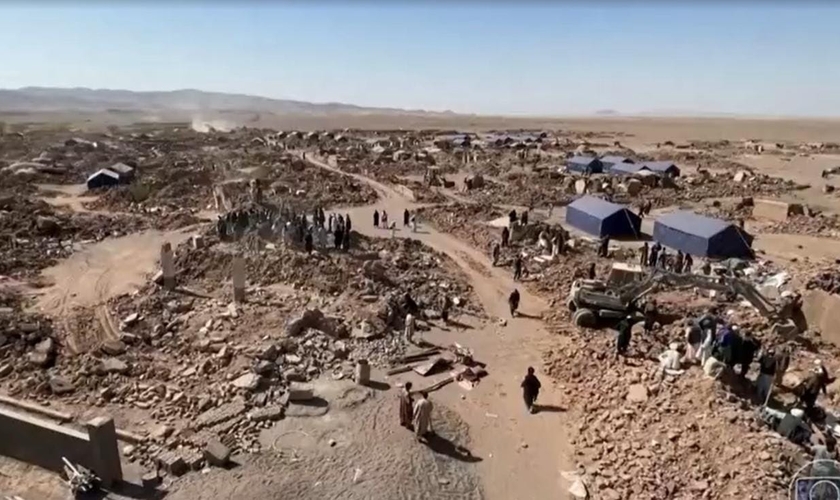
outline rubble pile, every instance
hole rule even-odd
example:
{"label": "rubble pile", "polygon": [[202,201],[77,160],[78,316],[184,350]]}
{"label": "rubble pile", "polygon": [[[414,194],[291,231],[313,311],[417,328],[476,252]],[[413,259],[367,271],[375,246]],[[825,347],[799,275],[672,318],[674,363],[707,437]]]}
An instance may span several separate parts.
{"label": "rubble pile", "polygon": [[813,275],[807,282],[805,286],[807,289],[818,289],[835,294],[840,294],[840,270],[836,267],[830,267],[822,270]]}
{"label": "rubble pile", "polygon": [[501,209],[487,204],[470,204],[457,203],[449,205],[430,207],[424,207],[417,210],[423,221],[428,221],[440,231],[455,235],[469,243],[473,248],[490,250],[493,244],[499,241],[501,230],[490,226],[486,222],[506,215]]}
{"label": "rubble pile", "polygon": [[802,215],[789,216],[785,221],[762,225],[761,232],[768,233],[799,234],[831,238],[840,238],[840,218],[835,214],[825,214],[821,213],[814,216]]}
{"label": "rubble pile", "polygon": [[546,354],[548,372],[566,387],[568,397],[577,411],[586,416],[572,432],[577,457],[594,498],[614,499],[627,498],[641,499],[748,498],[775,498],[786,493],[790,480],[800,465],[797,446],[766,431],[749,404],[704,376],[697,366],[682,375],[660,382],[655,363],[643,361],[652,354],[653,346],[647,346],[637,352],[637,340],[642,334],[634,336],[635,361],[626,362],[614,360],[614,336],[604,332],[574,332],[566,330],[562,334],[573,337],[569,345]]}
{"label": "rubble pile", "polygon": [[0,379],[10,376],[15,370],[17,363],[25,362],[41,368],[47,367],[54,363],[57,345],[53,337],[53,329],[51,320],[39,314],[26,311],[23,297],[14,290],[7,288],[0,288]]}
{"label": "rubble pile", "polygon": [[97,213],[75,213],[59,210],[43,201],[31,196],[13,194],[0,195],[0,234],[5,235],[0,240],[0,275],[30,275],[54,264],[59,260],[68,256],[74,251],[75,244],[85,241],[100,241],[105,238],[123,235],[144,230],[150,227],[148,221],[141,217],[130,215],[108,215]]}

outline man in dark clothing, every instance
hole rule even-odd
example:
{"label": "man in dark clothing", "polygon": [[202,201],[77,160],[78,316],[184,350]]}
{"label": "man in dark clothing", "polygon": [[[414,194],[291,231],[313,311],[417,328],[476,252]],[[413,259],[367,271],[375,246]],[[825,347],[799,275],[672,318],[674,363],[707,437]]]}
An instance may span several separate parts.
{"label": "man in dark clothing", "polygon": [[668,266],[668,255],[666,249],[663,248],[660,252],[658,258],[657,267],[663,270],[667,270]]}
{"label": "man in dark clothing", "polygon": [[313,237],[311,231],[307,231],[306,235],[305,236],[305,249],[307,253],[311,254],[311,253],[313,249]]}
{"label": "man in dark clothing", "polygon": [[541,385],[540,381],[538,379],[534,374],[535,370],[532,366],[527,369],[527,374],[521,383],[521,387],[523,390],[523,398],[527,409],[531,414],[535,413],[535,403],[537,399]]}
{"label": "man in dark clothing", "polygon": [[641,248],[640,251],[639,263],[642,268],[646,267],[648,263],[649,251],[649,247],[646,241]]}
{"label": "man in dark clothing", "polygon": [[607,235],[601,239],[598,254],[598,256],[607,258],[608,254],[610,238]]}
{"label": "man in dark clothing", "polygon": [[345,229],[348,235],[352,228],[352,225],[351,220],[349,214],[345,214]]}
{"label": "man in dark clothing", "polygon": [[797,404],[803,404],[810,415],[814,407],[820,391],[827,395],[827,386],[836,379],[829,376],[827,370],[818,359],[818,367],[802,382],[794,390],[798,397]]}
{"label": "man in dark clothing", "polygon": [[593,261],[589,266],[587,275],[589,280],[594,280],[596,276],[596,265]]}
{"label": "man in dark clothing", "polygon": [[417,304],[408,292],[404,296],[403,304],[405,309],[409,314],[416,315],[419,309]]}
{"label": "man in dark clothing", "polygon": [[349,251],[350,245],[350,233],[349,229],[343,233],[342,246],[341,244],[342,251],[346,252]]}
{"label": "man in dark clothing", "polygon": [[515,317],[517,313],[518,307],[520,300],[520,294],[516,288],[510,295],[508,300],[510,308],[511,317]]}
{"label": "man in dark clothing", "polygon": [[737,348],[738,352],[736,358],[736,363],[741,365],[740,378],[745,379],[748,372],[757,352],[759,351],[761,345],[759,340],[755,338],[750,331],[745,331]]}
{"label": "man in dark clothing", "polygon": [[522,225],[527,225],[528,223],[528,212],[526,209],[521,215],[520,220]]}
{"label": "man in dark clothing", "polygon": [[506,227],[502,229],[501,238],[501,246],[503,247],[507,247],[509,243],[509,239],[510,233],[509,229]]}
{"label": "man in dark clothing", "polygon": [[343,240],[344,234],[343,228],[342,228],[340,224],[335,230],[334,233],[334,244],[336,249],[340,249]]}
{"label": "man in dark clothing", "polygon": [[379,227],[380,215],[378,210],[375,210],[373,216],[373,223],[374,227],[378,228]]}
{"label": "man in dark clothing", "polygon": [[521,256],[517,255],[515,259],[513,264],[514,270],[513,279],[516,281],[520,281],[522,274],[522,261]]}
{"label": "man in dark clothing", "polygon": [[509,213],[509,225],[512,226],[516,223],[517,219],[517,213],[515,209],[512,209]]}
{"label": "man in dark clothing", "polygon": [[448,295],[444,295],[443,300],[441,315],[442,318],[445,323],[448,323],[449,317],[449,311],[451,307],[451,301]]}
{"label": "man in dark clothing", "polygon": [[403,219],[404,227],[407,227],[409,223],[410,218],[410,214],[408,209],[405,209],[403,215]]}
{"label": "man in dark clothing", "polygon": [[711,273],[711,265],[709,261],[705,260],[701,269],[704,275],[709,276]]}
{"label": "man in dark clothing", "polygon": [[657,266],[658,260],[658,256],[661,249],[661,245],[657,241],[651,248],[650,252],[650,256],[648,266],[652,268]]}
{"label": "man in dark clothing", "polygon": [[652,300],[645,305],[644,310],[644,325],[643,325],[645,334],[650,334],[652,331],[656,321],[658,317],[658,312],[656,302]]}
{"label": "man in dark clothing", "polygon": [[500,255],[500,245],[497,243],[495,243],[492,250],[492,263],[494,267],[497,265]]}
{"label": "man in dark clothing", "polygon": [[626,353],[631,341],[632,336],[633,316],[628,316],[618,324],[616,328],[618,332],[616,339],[616,357],[621,356],[626,356]]}
{"label": "man in dark clothing", "polygon": [[686,273],[690,273],[692,272],[693,264],[693,259],[691,255],[691,254],[686,253],[685,255],[683,268],[682,272]]}
{"label": "man in dark clothing", "polygon": [[413,400],[411,394],[412,382],[406,382],[403,389],[400,391],[399,398],[399,417],[401,426],[412,430],[413,426]]}
{"label": "man in dark clothing", "polygon": [[684,261],[684,255],[682,251],[678,250],[675,261],[673,269],[674,272],[678,273],[682,273],[683,269]]}

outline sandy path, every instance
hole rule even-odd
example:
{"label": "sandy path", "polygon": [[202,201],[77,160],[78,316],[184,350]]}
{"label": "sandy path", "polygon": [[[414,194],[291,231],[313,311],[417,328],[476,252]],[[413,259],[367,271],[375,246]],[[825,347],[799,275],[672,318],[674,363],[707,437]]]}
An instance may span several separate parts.
{"label": "sandy path", "polygon": [[[470,325],[474,328],[461,332],[432,332],[425,337],[429,340],[441,344],[457,341],[473,349],[478,359],[487,363],[490,376],[462,399],[460,389],[436,392],[433,396],[454,409],[469,426],[475,455],[486,458],[478,465],[486,498],[508,500],[542,498],[567,498],[566,488],[559,471],[571,469],[572,450],[563,431],[566,418],[562,412],[548,411],[535,415],[527,415],[522,402],[519,384],[528,366],[540,367],[540,354],[547,347],[563,341],[557,337],[550,337],[539,319],[525,318],[509,319],[507,296],[516,286],[509,272],[493,267],[487,256],[452,236],[422,225],[416,234],[399,228],[395,236],[415,238],[448,255],[469,277],[487,313],[492,317],[508,318],[506,327],[495,323]],[[348,174],[307,155],[307,160],[313,165],[352,177],[373,187],[380,195],[379,203],[372,206],[342,210],[351,215],[354,229],[368,236],[387,237],[390,232],[372,227],[373,209],[387,210],[392,221],[395,216],[401,224],[403,210],[414,206],[394,190],[381,183],[357,174]],[[527,315],[538,317],[547,305],[521,287],[522,311]],[[541,380],[544,386],[540,399],[542,404],[563,406],[559,391],[545,375]]]}
{"label": "sandy path", "polygon": [[[160,254],[160,246],[167,241],[176,246],[187,239],[191,233],[186,230],[166,232],[152,230],[116,238],[110,238],[87,246],[53,267],[43,270],[42,276],[53,285],[42,290],[37,302],[37,308],[42,312],[60,319],[67,335],[67,342],[72,351],[79,352],[96,344],[97,335],[115,336],[113,322],[104,306],[104,302],[123,293],[128,293],[142,286],[154,270]],[[81,332],[71,328],[67,322],[73,308],[98,306],[94,314],[102,327],[102,332]]]}

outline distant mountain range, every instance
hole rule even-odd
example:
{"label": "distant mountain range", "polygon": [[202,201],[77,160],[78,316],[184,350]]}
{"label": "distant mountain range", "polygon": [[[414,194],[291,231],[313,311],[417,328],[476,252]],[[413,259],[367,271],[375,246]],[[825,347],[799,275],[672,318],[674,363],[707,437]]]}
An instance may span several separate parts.
{"label": "distant mountain range", "polygon": [[0,89],[0,112],[30,113],[35,112],[84,112],[88,113],[105,112],[148,112],[165,111],[188,112],[250,112],[297,115],[331,115],[336,114],[363,115],[367,114],[388,115],[454,115],[452,112],[432,112],[421,110],[364,107],[340,103],[314,103],[302,101],[269,98],[249,95],[208,92],[191,89],[168,91],[137,91],[79,88],[26,87],[18,89]]}

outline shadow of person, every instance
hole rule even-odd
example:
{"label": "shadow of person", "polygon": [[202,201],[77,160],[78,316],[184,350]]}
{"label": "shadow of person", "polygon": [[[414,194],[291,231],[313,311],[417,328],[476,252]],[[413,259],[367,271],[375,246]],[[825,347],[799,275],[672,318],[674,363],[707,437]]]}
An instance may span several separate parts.
{"label": "shadow of person", "polygon": [[533,404],[534,413],[536,414],[545,412],[546,413],[555,413],[566,412],[567,409],[559,406],[553,405],[537,404]]}
{"label": "shadow of person", "polygon": [[469,463],[481,462],[483,458],[473,456],[467,448],[456,444],[444,437],[437,434],[432,434],[428,436],[426,445],[434,452],[439,454],[448,456],[456,460]]}

